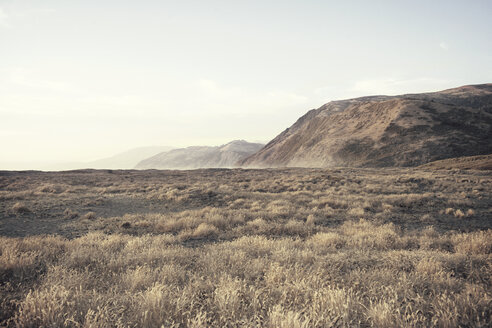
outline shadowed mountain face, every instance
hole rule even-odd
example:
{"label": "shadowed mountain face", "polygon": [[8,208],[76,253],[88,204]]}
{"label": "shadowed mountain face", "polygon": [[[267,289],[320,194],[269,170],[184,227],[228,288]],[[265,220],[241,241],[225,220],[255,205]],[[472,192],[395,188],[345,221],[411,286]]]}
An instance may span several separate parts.
{"label": "shadowed mountain face", "polygon": [[260,150],[265,145],[256,143],[251,143],[241,140],[236,140],[224,145],[215,147],[205,146],[196,146],[178,149],[160,153],[154,156],[139,162],[135,168],[142,169],[186,169],[209,168],[220,168],[235,167],[238,161],[242,160]]}
{"label": "shadowed mountain face", "polygon": [[242,161],[240,165],[250,167],[269,167],[292,166],[317,167],[343,166],[362,167],[416,166],[432,161],[454,157],[487,154],[492,153],[492,84],[484,84],[461,87],[433,93],[367,97],[331,102],[308,112],[293,125],[279,135],[258,152]]}

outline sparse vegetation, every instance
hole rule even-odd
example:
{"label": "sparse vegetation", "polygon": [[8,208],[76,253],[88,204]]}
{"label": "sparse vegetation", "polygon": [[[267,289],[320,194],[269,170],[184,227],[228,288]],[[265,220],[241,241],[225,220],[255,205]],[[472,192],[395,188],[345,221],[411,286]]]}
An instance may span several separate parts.
{"label": "sparse vegetation", "polygon": [[71,210],[72,209],[67,208],[64,212],[63,215],[64,213],[65,218],[70,219],[74,219],[78,217],[79,215],[79,213]]}
{"label": "sparse vegetation", "polygon": [[[492,325],[492,224],[490,220],[492,183],[489,172],[427,171],[412,169],[338,169],[326,170],[291,169],[287,170],[203,170],[183,172],[171,171],[85,171],[61,173],[32,173],[27,177],[14,174],[0,175],[2,201],[0,214],[0,326],[19,327],[59,326],[176,327],[242,326],[291,327],[395,327],[458,327],[483,327]],[[23,195],[22,203],[10,194]],[[14,207],[23,207],[30,211],[13,211]]]}
{"label": "sparse vegetation", "polygon": [[96,218],[96,214],[93,212],[91,211],[86,213],[80,218],[83,220],[94,220]]}
{"label": "sparse vegetation", "polygon": [[30,210],[27,206],[20,202],[16,202],[12,207],[12,211],[17,214],[22,214],[29,213],[30,211]]}

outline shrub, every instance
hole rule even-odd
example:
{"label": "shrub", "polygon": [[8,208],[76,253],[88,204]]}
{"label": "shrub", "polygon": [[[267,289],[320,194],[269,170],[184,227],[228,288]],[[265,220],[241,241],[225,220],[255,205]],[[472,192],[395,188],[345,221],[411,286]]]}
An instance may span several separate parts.
{"label": "shrub", "polygon": [[365,212],[364,208],[360,207],[356,207],[358,208],[353,208],[348,211],[348,214],[352,216],[358,217],[362,217],[365,213]]}
{"label": "shrub", "polygon": [[73,211],[69,208],[67,208],[63,213],[65,218],[68,219],[74,219],[78,217],[79,215],[79,213],[75,211]]}
{"label": "shrub", "polygon": [[219,232],[217,228],[214,226],[210,224],[206,223],[202,223],[194,230],[193,235],[193,237],[198,238],[209,238],[217,236]]}
{"label": "shrub", "polygon": [[454,216],[458,218],[462,218],[466,216],[465,215],[460,209],[458,209],[454,212]]}
{"label": "shrub", "polygon": [[18,202],[12,206],[12,208],[13,212],[17,214],[23,214],[30,213],[31,211],[24,203]]}
{"label": "shrub", "polygon": [[81,217],[82,220],[94,220],[96,217],[96,213],[91,211],[92,212],[88,212]]}
{"label": "shrub", "polygon": [[480,231],[467,234],[463,234],[453,235],[452,239],[454,246],[455,251],[459,253],[472,254],[490,254],[492,251],[492,230],[488,230],[486,231]]}

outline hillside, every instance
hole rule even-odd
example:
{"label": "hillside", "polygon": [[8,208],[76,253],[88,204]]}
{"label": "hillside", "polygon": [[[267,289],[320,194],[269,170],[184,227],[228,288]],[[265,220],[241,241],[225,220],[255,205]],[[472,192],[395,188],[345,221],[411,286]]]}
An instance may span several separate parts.
{"label": "hillside", "polygon": [[139,169],[186,169],[209,168],[223,168],[236,166],[237,162],[253,154],[262,148],[265,145],[256,143],[250,143],[243,140],[236,140],[224,145],[218,146],[194,146],[185,148],[175,149],[167,152],[163,152],[139,162],[135,167]]}
{"label": "hillside", "polygon": [[486,170],[492,170],[492,154],[487,155],[470,156],[455,158],[446,159],[432,162],[422,165],[421,168],[438,169],[459,169]]}
{"label": "hillside", "polygon": [[465,86],[438,92],[395,96],[376,96],[329,102],[321,107],[310,111],[303,116],[294,124],[279,135],[258,152],[239,163],[247,167],[276,167],[289,166],[322,167],[340,166],[359,167],[416,166],[432,161],[455,157],[488,154],[492,153],[492,84]]}

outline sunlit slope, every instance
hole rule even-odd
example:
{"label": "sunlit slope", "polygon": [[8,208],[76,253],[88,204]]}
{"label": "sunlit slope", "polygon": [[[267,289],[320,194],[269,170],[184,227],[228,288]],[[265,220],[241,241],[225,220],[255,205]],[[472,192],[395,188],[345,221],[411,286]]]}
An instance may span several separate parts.
{"label": "sunlit slope", "polygon": [[437,160],[455,157],[487,154],[492,153],[492,84],[484,84],[460,87],[439,92],[396,96],[376,96],[329,102],[318,109],[309,111],[294,124],[275,138],[260,151],[241,162],[242,166],[255,167],[303,166],[310,167],[349,166],[360,167],[415,166]]}
{"label": "sunlit slope", "polygon": [[136,168],[143,169],[186,169],[209,168],[221,168],[234,167],[238,161],[242,160],[261,149],[264,144],[250,143],[243,140],[236,140],[223,145],[214,147],[206,146],[196,146],[171,150],[167,152],[163,152],[139,162]]}

